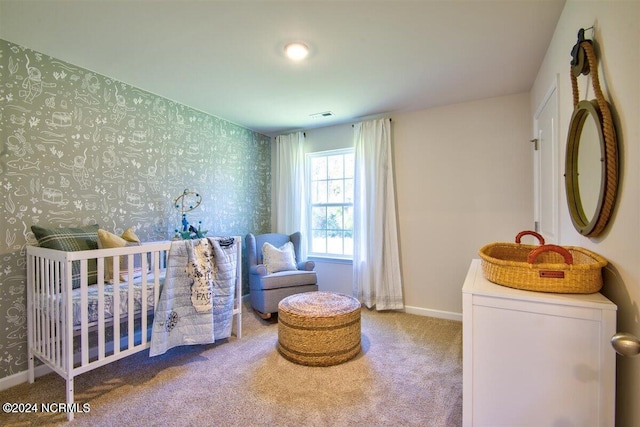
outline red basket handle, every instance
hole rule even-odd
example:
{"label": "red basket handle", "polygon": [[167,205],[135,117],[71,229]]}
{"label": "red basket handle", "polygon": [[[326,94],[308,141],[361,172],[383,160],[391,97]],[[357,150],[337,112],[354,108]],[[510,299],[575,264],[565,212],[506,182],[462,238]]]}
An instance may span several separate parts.
{"label": "red basket handle", "polygon": [[543,245],[533,250],[529,253],[527,261],[529,264],[533,264],[539,255],[544,252],[552,251],[557,253],[563,256],[566,264],[573,265],[573,256],[568,250],[561,246],[549,244],[547,245]]}
{"label": "red basket handle", "polygon": [[521,237],[525,235],[531,235],[537,238],[539,242],[540,245],[544,245],[545,243],[543,236],[538,233],[534,231],[530,231],[526,230],[519,233],[518,233],[515,239],[515,242],[520,245],[521,241]]}

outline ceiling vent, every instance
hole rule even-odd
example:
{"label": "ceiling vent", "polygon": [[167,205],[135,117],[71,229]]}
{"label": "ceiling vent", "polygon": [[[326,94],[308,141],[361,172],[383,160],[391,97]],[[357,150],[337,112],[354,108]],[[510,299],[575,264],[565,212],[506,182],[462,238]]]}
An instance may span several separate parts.
{"label": "ceiling vent", "polygon": [[324,112],[312,114],[309,116],[315,119],[321,118],[325,118],[329,117],[334,116],[334,113],[331,111],[326,111]]}

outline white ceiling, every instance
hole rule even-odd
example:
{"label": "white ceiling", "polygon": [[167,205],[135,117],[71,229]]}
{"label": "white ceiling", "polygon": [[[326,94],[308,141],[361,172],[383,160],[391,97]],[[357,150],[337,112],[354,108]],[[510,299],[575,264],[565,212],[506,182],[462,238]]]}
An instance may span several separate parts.
{"label": "white ceiling", "polygon": [[[330,1],[82,0],[0,0],[0,37],[138,87],[268,135],[341,123],[382,113],[423,109],[530,90],[564,5],[564,0],[440,0]],[[312,48],[309,56],[303,63],[292,63],[283,56],[284,44],[301,40]],[[336,114],[332,118],[314,119],[309,115],[330,110]]]}

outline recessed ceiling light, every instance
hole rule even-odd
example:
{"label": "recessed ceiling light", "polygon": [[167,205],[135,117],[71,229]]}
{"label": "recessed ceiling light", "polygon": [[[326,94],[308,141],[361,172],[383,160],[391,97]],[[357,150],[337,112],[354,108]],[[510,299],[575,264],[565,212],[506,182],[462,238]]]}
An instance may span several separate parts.
{"label": "recessed ceiling light", "polygon": [[304,43],[298,42],[293,42],[295,43],[290,43],[285,46],[285,53],[290,59],[295,61],[299,61],[303,59],[307,56],[309,52],[309,48]]}

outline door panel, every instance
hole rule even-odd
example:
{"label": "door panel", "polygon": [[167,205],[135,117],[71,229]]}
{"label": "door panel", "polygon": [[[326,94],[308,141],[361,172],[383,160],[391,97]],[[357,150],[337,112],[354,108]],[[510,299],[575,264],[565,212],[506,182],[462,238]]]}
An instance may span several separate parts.
{"label": "door panel", "polygon": [[534,129],[535,133],[534,146],[534,215],[536,223],[536,229],[545,239],[549,243],[559,243],[558,226],[559,175],[558,162],[558,116],[557,83],[554,82],[534,117]]}

